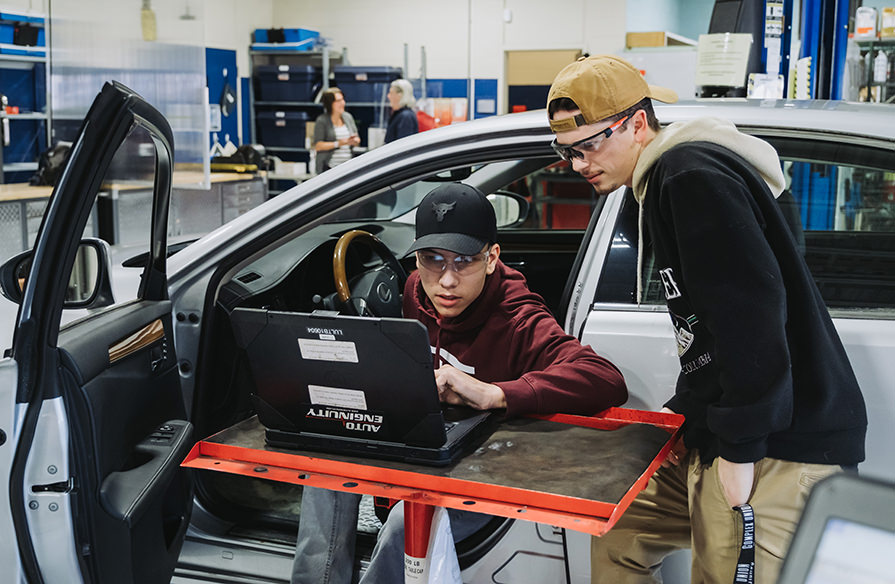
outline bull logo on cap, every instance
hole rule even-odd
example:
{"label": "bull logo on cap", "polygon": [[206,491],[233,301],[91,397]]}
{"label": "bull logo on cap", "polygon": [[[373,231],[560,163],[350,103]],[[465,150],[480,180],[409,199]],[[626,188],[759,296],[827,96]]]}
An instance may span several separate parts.
{"label": "bull logo on cap", "polygon": [[451,210],[456,206],[456,202],[449,203],[433,203],[433,208],[436,214],[437,221],[442,222],[447,212]]}

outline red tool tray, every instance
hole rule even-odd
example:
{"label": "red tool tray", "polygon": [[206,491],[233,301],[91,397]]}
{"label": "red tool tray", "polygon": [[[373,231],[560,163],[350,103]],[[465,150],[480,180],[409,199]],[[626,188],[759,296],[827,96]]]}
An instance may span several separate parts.
{"label": "red tool tray", "polygon": [[563,415],[528,417],[504,421],[480,447],[451,466],[439,467],[269,447],[264,442],[264,428],[254,416],[195,444],[182,466],[309,486],[367,494],[544,523],[600,536],[611,528],[661,464],[679,436],[684,417],[680,415],[613,407],[593,417]]}

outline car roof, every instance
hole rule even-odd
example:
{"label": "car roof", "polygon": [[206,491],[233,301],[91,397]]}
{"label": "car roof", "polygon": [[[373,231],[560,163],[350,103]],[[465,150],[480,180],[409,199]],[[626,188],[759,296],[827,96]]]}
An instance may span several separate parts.
{"label": "car roof", "polygon": [[[372,150],[288,190],[256,209],[237,218],[200,240],[201,245],[191,245],[170,258],[169,276],[191,261],[218,261],[206,250],[218,245],[224,254],[231,237],[251,239],[249,232],[276,226],[280,221],[288,222],[293,213],[288,209],[295,205],[312,207],[333,199],[333,193],[342,196],[358,188],[366,192],[397,184],[411,176],[439,172],[447,167],[506,158],[505,153],[513,151],[513,157],[530,155],[539,156],[551,154],[548,144],[552,136],[545,109],[494,116],[446,126],[408,136]],[[801,137],[810,133],[813,139],[865,145],[895,151],[895,117],[891,106],[834,101],[752,100],[729,98],[685,101],[670,105],[656,104],[657,117],[664,123],[714,116],[730,120],[744,131],[766,137]]]}
{"label": "car roof", "polygon": [[[662,124],[713,116],[729,120],[739,127],[753,129],[803,130],[868,137],[895,143],[895,109],[890,105],[824,100],[787,100],[732,98],[684,100],[671,105],[654,102],[656,114]],[[497,117],[510,127],[537,126],[547,126],[546,110],[536,110]]]}

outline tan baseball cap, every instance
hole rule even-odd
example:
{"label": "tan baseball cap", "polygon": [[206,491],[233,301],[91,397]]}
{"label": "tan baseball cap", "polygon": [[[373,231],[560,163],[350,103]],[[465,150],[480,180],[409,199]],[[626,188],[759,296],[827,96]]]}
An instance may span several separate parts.
{"label": "tan baseball cap", "polygon": [[640,72],[627,61],[612,55],[597,55],[581,58],[562,69],[555,78],[548,95],[547,104],[558,98],[570,98],[577,106],[581,113],[573,117],[560,120],[550,120],[550,125],[553,132],[571,131],[580,126],[593,124],[626,110],[646,97],[667,103],[672,103],[678,100],[677,93],[672,90],[647,84]]}

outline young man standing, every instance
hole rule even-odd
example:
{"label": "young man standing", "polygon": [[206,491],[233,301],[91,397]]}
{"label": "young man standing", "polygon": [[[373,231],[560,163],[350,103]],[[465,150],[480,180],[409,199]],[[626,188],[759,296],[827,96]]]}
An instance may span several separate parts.
{"label": "young man standing", "polygon": [[[403,295],[403,316],[420,320],[428,330],[439,394],[443,402],[466,405],[476,409],[504,409],[507,416],[556,413],[591,414],[625,403],[628,394],[619,369],[563,331],[538,295],[528,289],[523,275],[501,263],[494,208],[478,188],[458,183],[448,183],[433,190],[421,202],[416,213],[416,239],[407,253],[416,253],[417,270],[409,276]],[[347,583],[351,582],[359,495],[318,489],[304,489],[292,583]],[[403,582],[404,574],[403,516],[400,503],[393,509],[381,531],[362,583]],[[449,510],[455,542],[475,532],[491,518],[484,514]]]}
{"label": "young man standing", "polygon": [[[867,420],[862,394],[823,301],[775,199],[783,191],[784,179],[776,152],[767,142],[739,133],[731,123],[716,119],[701,119],[660,128],[650,100],[677,101],[673,91],[648,85],[634,67],[614,55],[582,58],[559,72],[547,97],[555,150],[601,194],[607,194],[622,186],[631,187],[652,243],[682,362],[675,394],[665,406],[686,416],[684,440],[613,529],[592,543],[592,578],[594,582],[654,582],[663,558],[676,549],[693,547],[692,582],[729,582],[753,571],[761,584],[775,581],[811,485],[819,479],[862,461]],[[750,560],[748,545],[754,515],[754,561]]]}

